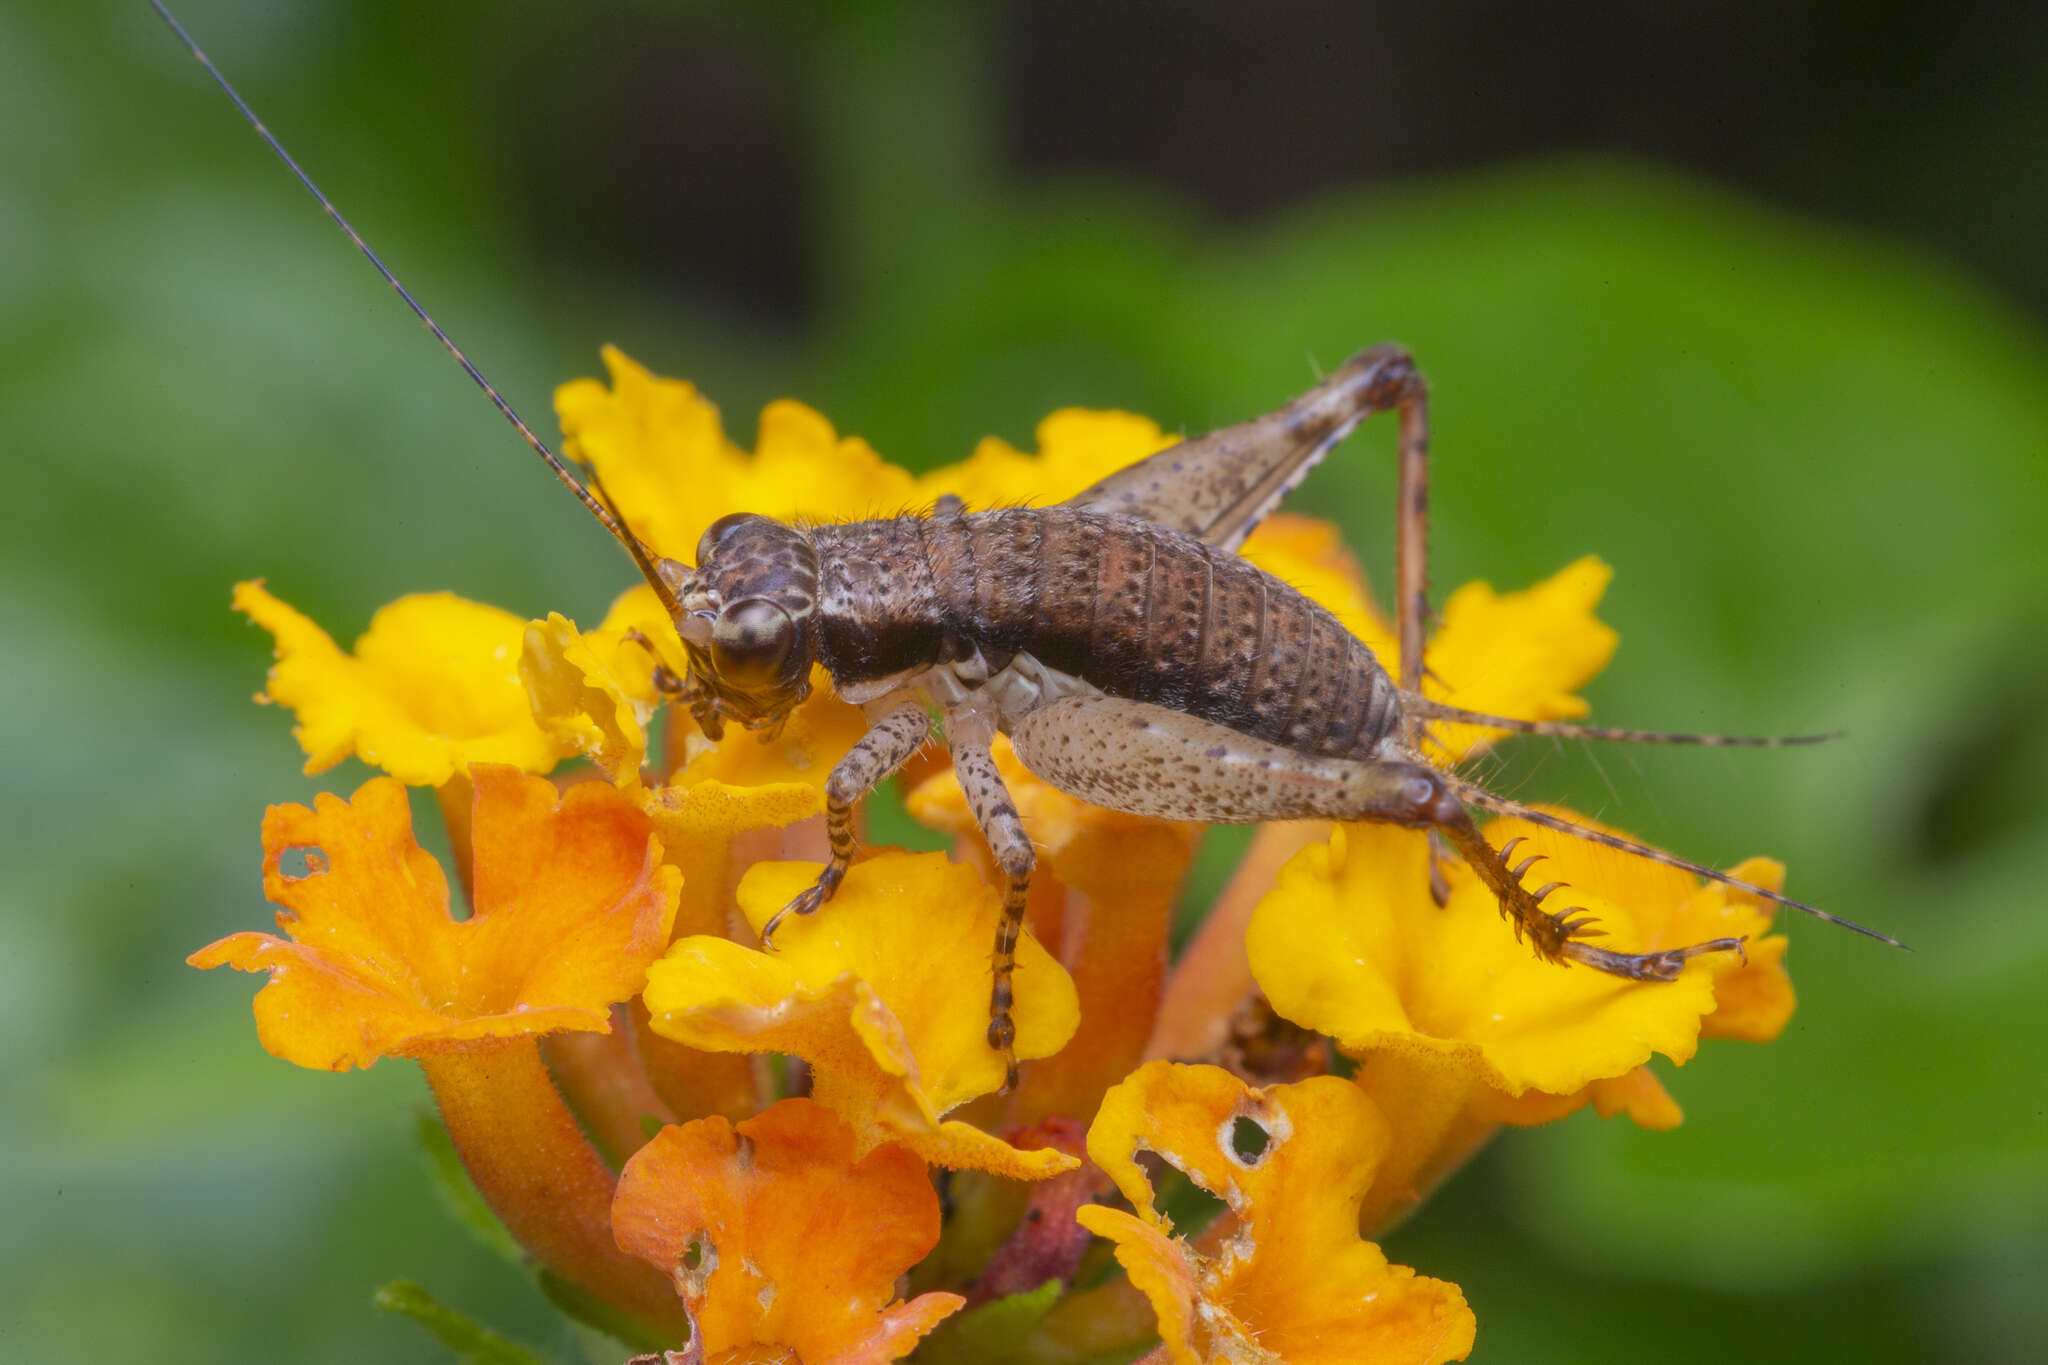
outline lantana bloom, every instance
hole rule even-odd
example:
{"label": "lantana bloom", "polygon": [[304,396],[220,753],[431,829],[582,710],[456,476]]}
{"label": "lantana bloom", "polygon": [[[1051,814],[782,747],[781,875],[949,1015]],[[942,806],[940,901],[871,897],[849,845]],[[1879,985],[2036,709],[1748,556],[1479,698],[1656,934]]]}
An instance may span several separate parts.
{"label": "lantana bloom", "polygon": [[[1367,1360],[1393,1365],[1433,1365],[1464,1358],[1475,1340],[1475,1318],[1456,1287],[1390,1264],[1377,1247],[1359,1237],[1359,1207],[1391,1138],[1387,1123],[1360,1089],[1332,1076],[1258,1090],[1221,1068],[1152,1062],[1110,1091],[1088,1135],[1088,1153],[1136,1209],[1135,1215],[1100,1206],[1081,1210],[1082,1224],[1116,1244],[1118,1258],[1158,1313],[1165,1345],[1176,1365],[1342,1365]],[[1137,1158],[1152,1152],[1225,1204],[1224,1222],[1208,1232],[1206,1250],[1176,1237]]]}
{"label": "lantana bloom", "polygon": [[370,1065],[385,1055],[411,1057],[424,1067],[455,1143],[487,1201],[543,1266],[657,1324],[681,1317],[659,1287],[613,1247],[607,1221],[612,1181],[548,1079],[537,1040],[559,1030],[607,1032],[612,1004],[632,997],[670,933],[680,874],[663,862],[648,819],[606,786],[587,784],[565,793],[505,766],[474,767],[475,901],[468,919],[454,919],[442,869],[414,840],[405,788],[389,778],[372,779],[347,802],[323,793],[314,806],[273,806],[263,823],[264,882],[288,939],[245,931],[192,954],[190,965],[268,972],[255,1004],[259,1036],[270,1052],[302,1066],[333,1071]]}
{"label": "lantana bloom", "polygon": [[[1457,1287],[1391,1264],[1366,1237],[1405,1214],[1499,1125],[1542,1122],[1587,1105],[1668,1127],[1678,1111],[1645,1062],[1687,1060],[1702,1037],[1772,1038],[1793,1008],[1780,939],[1756,899],[1507,821],[1489,838],[1527,837],[1624,949],[1746,936],[1748,960],[1706,955],[1670,984],[1636,983],[1534,960],[1472,873],[1408,830],[1301,820],[1262,831],[1188,946],[1170,960],[1167,938],[1201,829],[1095,808],[1041,782],[999,741],[996,761],[1039,852],[1013,986],[1022,1084],[1010,1095],[984,1035],[999,879],[942,750],[914,756],[900,778],[909,815],[952,842],[951,855],[866,848],[828,904],[781,924],[771,953],[758,933],[820,870],[826,776],[867,724],[824,674],[777,734],[707,737],[656,685],[688,660],[653,591],[635,585],[587,628],[558,613],[532,622],[441,594],[405,598],[379,612],[352,652],[253,582],[235,603],[277,638],[266,699],[293,708],[311,772],[352,756],[385,771],[349,799],[275,808],[265,822],[265,881],[286,937],[236,933],[191,960],[270,973],[255,1008],[263,1044],[298,1065],[339,1070],[395,1054],[420,1061],[475,1184],[518,1242],[608,1330],[677,1361],[867,1365],[906,1357],[1229,1362],[1462,1359],[1475,1320]],[[914,476],[794,401],[770,405],[751,453],[736,446],[701,393],[606,350],[610,381],[578,380],[557,393],[567,454],[589,466],[652,552],[688,560],[705,526],[733,511],[821,521],[899,515],[956,496],[969,508],[1059,501],[1176,439],[1138,414],[1064,410],[1046,418],[1029,453],[990,438],[961,463]],[[1462,707],[1544,720],[1584,714],[1578,691],[1617,643],[1594,613],[1610,570],[1589,557],[1524,590],[1468,585],[1449,594],[1425,660],[1427,693]],[[1333,526],[1276,513],[1244,545],[1245,556],[1325,604],[1397,673],[1396,642]],[[436,789],[470,916],[457,918],[444,874],[413,840],[403,783]],[[1140,1158],[1158,1158],[1223,1203],[1211,1227],[1175,1228]],[[1445,724],[1423,732],[1434,761],[1460,764],[1499,736]],[[1778,866],[1756,859],[1736,874],[1775,887]]]}

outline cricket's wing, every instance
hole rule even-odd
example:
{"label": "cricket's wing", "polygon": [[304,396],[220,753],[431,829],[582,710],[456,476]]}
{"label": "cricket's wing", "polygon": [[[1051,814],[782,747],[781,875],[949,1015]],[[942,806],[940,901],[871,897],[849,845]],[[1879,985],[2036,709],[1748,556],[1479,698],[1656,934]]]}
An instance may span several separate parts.
{"label": "cricket's wing", "polygon": [[1421,386],[1406,350],[1386,344],[1359,353],[1321,383],[1272,413],[1179,443],[1103,479],[1069,500],[1066,505],[1101,513],[1130,515],[1181,531],[1223,549],[1235,549],[1317,464],[1367,416],[1390,409]]}

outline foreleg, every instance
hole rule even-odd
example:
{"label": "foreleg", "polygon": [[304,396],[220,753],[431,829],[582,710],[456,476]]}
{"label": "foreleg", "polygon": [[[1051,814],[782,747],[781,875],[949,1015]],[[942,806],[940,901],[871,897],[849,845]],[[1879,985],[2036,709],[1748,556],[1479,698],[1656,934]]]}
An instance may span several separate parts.
{"label": "foreleg", "polygon": [[826,820],[831,854],[817,881],[772,917],[761,931],[763,947],[771,947],[774,932],[786,914],[811,915],[835,894],[858,848],[853,825],[853,807],[919,750],[929,737],[931,718],[920,702],[906,702],[887,713],[836,763],[826,783]]}
{"label": "foreleg", "polygon": [[995,944],[987,1037],[990,1047],[1002,1054],[1006,1068],[1005,1092],[1014,1089],[1019,1077],[1014,1050],[1015,1028],[1012,1016],[1015,949],[1022,930],[1030,877],[1035,865],[1035,852],[993,758],[991,746],[996,730],[991,716],[980,708],[962,707],[949,711],[945,720],[947,739],[966,801],[1005,879],[1002,910]]}
{"label": "foreleg", "polygon": [[1512,867],[1486,843],[1447,777],[1425,764],[1387,760],[1345,760],[1304,755],[1167,708],[1110,697],[1068,697],[1033,710],[1009,729],[1019,757],[1036,775],[1077,798],[1126,812],[1162,818],[1217,823],[1315,818],[1386,823],[1441,832],[1496,895],[1502,910],[1545,960],[1579,962],[1616,975],[1647,980],[1673,980],[1688,958],[1709,951],[1740,950],[1740,939],[1722,939],[1657,953],[1631,954],[1596,948],[1580,940],[1591,931],[1588,918],[1545,912],[1539,903],[1556,885],[1531,893],[1520,883],[1535,858]]}

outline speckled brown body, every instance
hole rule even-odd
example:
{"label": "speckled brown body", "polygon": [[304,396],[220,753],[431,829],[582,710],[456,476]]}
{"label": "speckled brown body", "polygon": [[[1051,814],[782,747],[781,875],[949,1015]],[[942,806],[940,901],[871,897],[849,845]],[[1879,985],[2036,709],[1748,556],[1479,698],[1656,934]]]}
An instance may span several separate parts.
{"label": "speckled brown body", "polygon": [[1370,755],[1400,718],[1399,695],[1372,652],[1319,604],[1238,556],[1146,520],[1064,507],[1007,509],[939,518],[905,517],[811,528],[818,555],[818,656],[843,688],[951,660],[976,648],[995,669],[1022,653],[1111,696],[1163,706],[1308,755],[1340,758]]}

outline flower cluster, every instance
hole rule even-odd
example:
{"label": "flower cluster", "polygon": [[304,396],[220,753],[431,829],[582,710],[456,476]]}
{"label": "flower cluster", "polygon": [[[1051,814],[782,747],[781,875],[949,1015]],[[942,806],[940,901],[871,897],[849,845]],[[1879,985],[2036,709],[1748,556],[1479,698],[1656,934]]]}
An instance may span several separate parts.
{"label": "flower cluster", "polygon": [[[984,1036],[989,948],[1000,908],[988,855],[942,753],[915,759],[901,780],[909,814],[956,840],[953,855],[870,849],[822,913],[788,922],[764,952],[759,928],[818,873],[825,775],[865,724],[824,679],[771,740],[735,730],[714,744],[655,685],[684,653],[651,590],[634,587],[590,630],[429,593],[385,606],[350,651],[255,582],[233,600],[277,641],[265,699],[292,709],[311,773],[353,756],[383,772],[347,798],[272,808],[263,825],[265,887],[285,937],[239,932],[192,955],[191,963],[269,973],[254,1005],[262,1045],[299,1066],[343,1071],[395,1055],[419,1062],[476,1189],[533,1262],[620,1335],[681,1360],[840,1362],[1153,1358],[1177,1362],[1450,1361],[1470,1350],[1475,1317],[1456,1287],[1389,1263],[1373,1242],[1501,1126],[1545,1123],[1586,1105],[1660,1128],[1680,1117],[1647,1061],[1686,1062],[1702,1037],[1773,1038],[1793,1008],[1780,939],[1758,899],[1511,821],[1486,832],[1545,854],[1626,951],[1746,935],[1748,957],[1702,956],[1672,984],[1643,984],[1537,962],[1500,921],[1491,893],[1459,863],[1436,868],[1450,895],[1437,904],[1427,835],[1381,825],[1266,827],[1186,948],[1169,960],[1169,928],[1201,830],[1090,807],[1038,781],[999,742],[998,763],[1041,855],[1014,983],[1022,1084],[1011,1094]],[[754,452],[736,449],[702,396],[608,351],[611,382],[575,381],[557,395],[569,453],[595,470],[637,534],[658,551],[686,557],[710,521],[737,510],[815,521],[888,513],[957,494],[969,507],[1057,501],[1173,440],[1132,414],[1060,411],[1041,423],[1035,454],[988,439],[965,462],[916,478],[792,401],[765,410]],[[1569,719],[1616,639],[1592,614],[1609,572],[1587,559],[1522,592],[1469,585],[1447,598],[1426,662],[1436,696],[1497,714]],[[1245,545],[1246,556],[1325,603],[1393,669],[1397,646],[1330,525],[1276,514]],[[455,856],[456,890],[414,839],[407,786],[432,788]],[[1432,757],[1458,764],[1497,736],[1443,726]],[[1782,869],[1758,859],[1736,874],[1775,887]],[[1184,1212],[1196,1190],[1214,1197],[1207,1222]]]}

